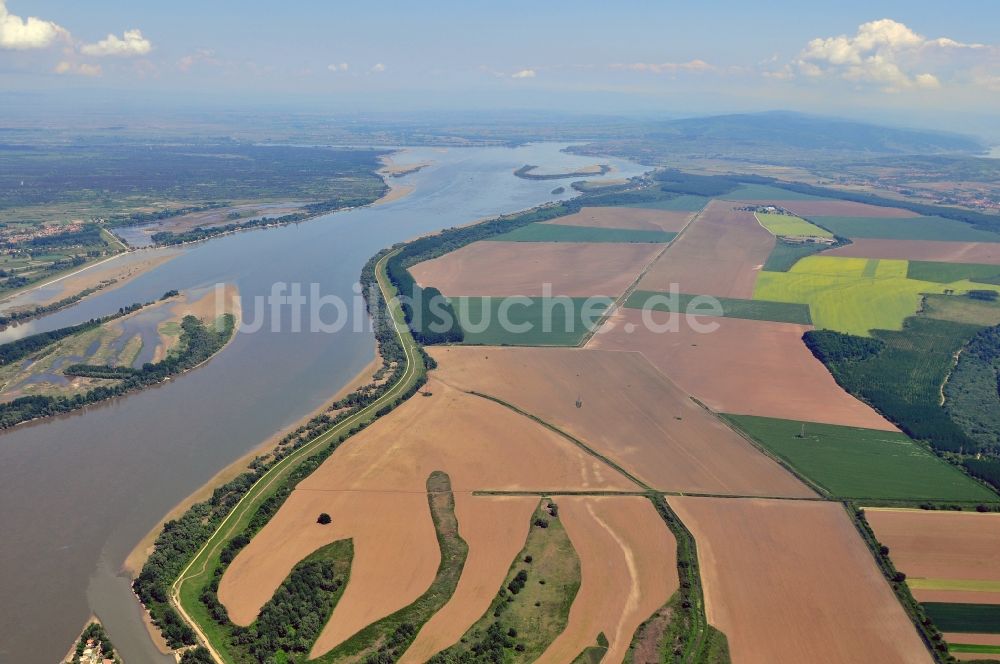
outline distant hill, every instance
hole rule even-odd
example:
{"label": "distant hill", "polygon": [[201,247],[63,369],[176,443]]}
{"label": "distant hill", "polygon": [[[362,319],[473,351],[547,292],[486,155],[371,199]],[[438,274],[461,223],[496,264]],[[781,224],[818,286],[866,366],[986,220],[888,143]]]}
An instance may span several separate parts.
{"label": "distant hill", "polygon": [[610,154],[634,158],[648,164],[657,164],[679,157],[723,158],[768,163],[809,163],[818,160],[853,158],[874,158],[898,155],[942,155],[969,156],[983,153],[988,147],[977,138],[951,133],[889,127],[847,120],[780,111],[748,114],[738,114],[648,122],[634,128],[621,138],[574,149],[589,154]]}
{"label": "distant hill", "polygon": [[695,141],[707,140],[792,147],[810,150],[816,149],[901,154],[977,153],[987,147],[977,139],[959,134],[920,130],[894,128],[840,119],[777,111],[765,113],[728,115],[676,120],[665,123],[661,129],[651,132],[650,136]]}

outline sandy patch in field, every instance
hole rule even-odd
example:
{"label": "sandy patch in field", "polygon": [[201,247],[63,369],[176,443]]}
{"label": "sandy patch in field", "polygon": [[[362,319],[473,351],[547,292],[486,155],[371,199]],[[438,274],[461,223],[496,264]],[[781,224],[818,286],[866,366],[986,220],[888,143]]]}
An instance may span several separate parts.
{"label": "sandy patch in field", "polygon": [[752,297],[757,274],[767,259],[776,242],[774,236],[760,225],[752,212],[735,210],[738,203],[713,199],[685,230],[674,241],[639,282],[639,289],[669,291],[674,283],[682,293],[701,294],[748,299]]}
{"label": "sandy patch in field", "polygon": [[580,296],[617,296],[626,289],[662,247],[654,244],[640,243],[572,243],[479,241],[437,258],[413,266],[409,271],[420,285],[437,287],[445,296],[507,295],[542,296],[544,283],[551,284],[551,295]]}
{"label": "sandy patch in field", "polygon": [[587,207],[573,214],[541,223],[548,224],[589,227],[678,232],[688,223],[695,213],[691,212],[654,210],[649,209],[618,207]]}
{"label": "sandy patch in field", "polygon": [[885,218],[912,218],[921,216],[907,209],[880,206],[844,200],[775,200],[768,203],[784,208],[802,216],[831,216]]}
{"label": "sandy patch in field", "polygon": [[[882,510],[875,508],[866,508],[866,517],[880,542],[889,547],[890,556],[898,570],[904,572],[910,581],[917,579],[960,580],[1000,582],[1000,514],[990,513],[913,510]],[[1000,591],[912,589],[914,597],[920,602],[1000,603]]]}
{"label": "sandy patch in field", "polygon": [[500,398],[566,431],[651,486],[660,490],[744,495],[805,496],[815,495],[804,485],[687,396],[639,353],[566,348],[483,348],[451,346],[428,349],[440,366],[434,374],[441,380],[464,390],[471,390]]}
{"label": "sandy patch in field", "polygon": [[843,246],[827,251],[822,255],[887,259],[902,259],[959,263],[1000,264],[1000,243],[980,242],[960,242],[916,240],[868,239],[859,238],[852,240],[852,244]]}
{"label": "sandy patch in field", "polygon": [[[638,490],[630,481],[560,436],[496,403],[459,392],[433,379],[423,388],[433,396],[416,396],[346,442],[310,476],[304,479],[275,516],[236,557],[221,581],[219,595],[236,624],[248,624],[297,562],[319,547],[346,536],[355,538],[355,567],[345,593],[315,645],[314,655],[328,651],[365,625],[411,603],[429,586],[440,556],[425,497],[425,480],[435,469],[448,473],[455,494],[484,489],[533,490]],[[313,526],[320,511],[332,515],[334,527]],[[375,554],[358,548],[364,540],[379,549]],[[359,563],[370,572],[357,573]]]}
{"label": "sandy patch in field", "polygon": [[668,501],[696,539],[705,593],[708,621],[727,635],[733,662],[744,664],[773,664],[777,662],[808,662],[812,664],[863,662],[913,664],[933,661],[840,503],[751,499],[669,497]]}
{"label": "sandy patch in field", "polygon": [[595,645],[598,634],[604,632],[609,642],[609,648],[602,662],[616,664],[623,660],[635,631],[641,623],[664,604],[679,587],[676,569],[676,541],[648,499],[640,497],[578,497],[564,496],[559,498],[559,515],[581,562],[581,586],[571,607],[566,628],[546,649],[539,661],[570,662],[587,647]]}
{"label": "sandy patch in field", "polygon": [[431,656],[456,643],[462,636],[487,610],[501,586],[514,559],[523,547],[529,531],[532,515],[540,500],[534,496],[473,496],[467,493],[459,493],[454,495],[460,535],[469,544],[469,553],[455,592],[443,608],[425,623],[415,640],[400,659],[398,664],[416,664],[427,661]]}
{"label": "sandy patch in field", "polygon": [[[686,319],[681,319],[678,331],[657,333],[643,323],[643,310],[621,309],[613,315],[588,344],[586,348],[639,351],[685,392],[696,397],[718,412],[753,415],[896,431],[894,426],[867,405],[845,392],[802,342],[801,337],[810,326],[743,319],[698,317],[699,324],[716,323],[715,332],[698,333]],[[672,314],[664,312],[649,312],[650,320],[658,324],[667,321]]]}

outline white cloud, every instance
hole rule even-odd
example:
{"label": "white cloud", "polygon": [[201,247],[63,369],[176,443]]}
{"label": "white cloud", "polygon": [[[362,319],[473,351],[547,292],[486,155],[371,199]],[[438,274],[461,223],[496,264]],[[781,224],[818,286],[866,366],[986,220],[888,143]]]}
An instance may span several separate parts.
{"label": "white cloud", "polygon": [[532,78],[536,77],[536,71],[532,69],[524,69],[511,74],[511,78],[520,79]]}
{"label": "white cloud", "polygon": [[9,13],[6,7],[5,0],[0,0],[0,48],[20,50],[43,48],[50,46],[58,39],[69,39],[69,32],[54,22],[34,17],[23,18]]}
{"label": "white cloud", "polygon": [[377,63],[372,67],[370,71],[374,73],[380,73],[386,71],[386,66],[381,63]]}
{"label": "white cloud", "polygon": [[915,32],[903,23],[887,18],[861,24],[854,36],[845,35],[812,39],[794,62],[799,72],[808,77],[832,76],[859,83],[867,83],[880,86],[886,93],[915,88],[929,89],[941,86],[941,75],[954,73],[959,55],[992,51],[986,45],[971,43],[964,43],[945,37],[929,39]]}
{"label": "white cloud", "polygon": [[108,34],[106,38],[98,42],[81,46],[80,51],[86,55],[101,57],[108,56],[118,56],[129,57],[149,54],[152,48],[151,42],[143,36],[139,29],[133,29],[124,31],[122,39],[113,34]]}
{"label": "white cloud", "polygon": [[95,65],[84,63],[75,63],[67,61],[61,61],[54,68],[55,73],[66,75],[76,75],[93,77],[102,75],[102,69],[100,65]]}
{"label": "white cloud", "polygon": [[336,72],[344,72],[348,71],[349,67],[347,63],[341,62],[343,63],[333,63],[328,65],[327,68],[329,71]]}
{"label": "white cloud", "polygon": [[193,53],[186,55],[180,58],[177,63],[177,68],[182,72],[188,72],[194,67],[199,64],[220,64],[219,60],[216,59],[214,51],[209,49],[199,49]]}
{"label": "white cloud", "polygon": [[714,66],[700,59],[694,59],[687,62],[676,63],[672,62],[656,63],[637,63],[617,64],[609,65],[613,69],[650,73],[655,74],[674,73],[682,71],[695,72],[702,72],[715,70]]}

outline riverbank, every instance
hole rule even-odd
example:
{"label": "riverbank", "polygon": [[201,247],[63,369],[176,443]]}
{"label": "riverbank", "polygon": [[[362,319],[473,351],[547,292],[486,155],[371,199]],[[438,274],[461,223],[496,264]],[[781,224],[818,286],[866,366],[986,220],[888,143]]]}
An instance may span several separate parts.
{"label": "riverbank", "polygon": [[171,509],[142,539],[128,555],[122,565],[122,570],[133,578],[137,576],[152,550],[154,541],[166,522],[177,518],[185,512],[193,505],[209,498],[214,490],[246,471],[254,458],[267,455],[275,450],[278,444],[286,435],[327,410],[335,402],[371,381],[374,375],[382,367],[382,358],[375,348],[373,360],[327,401],[299,420],[277,431],[268,438],[221,470],[207,482]]}

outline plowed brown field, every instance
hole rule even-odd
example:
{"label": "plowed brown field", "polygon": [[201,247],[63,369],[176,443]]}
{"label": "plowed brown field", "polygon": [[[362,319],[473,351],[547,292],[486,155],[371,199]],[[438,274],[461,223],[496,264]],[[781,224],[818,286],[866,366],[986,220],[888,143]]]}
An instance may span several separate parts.
{"label": "plowed brown field", "polygon": [[759,452],[686,395],[639,354],[584,349],[484,348],[451,346],[429,349],[440,366],[436,372],[439,379],[462,389],[484,393],[506,401],[566,431],[651,486],[662,490],[746,495],[811,496],[812,492],[786,471]]}
{"label": "plowed brown field", "polygon": [[777,662],[824,664],[875,662],[883,664],[930,664],[933,660],[841,505],[827,502],[751,499],[672,497],[668,500],[697,541],[709,623],[726,633],[734,664],[773,664]]}
{"label": "plowed brown field", "polygon": [[410,270],[415,280],[423,286],[434,286],[447,296],[506,296],[511,295],[540,296],[545,294],[544,285],[551,284],[551,294],[575,297],[602,296],[619,296],[663,247],[647,243],[568,243],[483,241],[473,243],[448,254],[413,266]]}
{"label": "plowed brown field", "polygon": [[[355,559],[347,589],[313,648],[313,656],[326,652],[369,623],[411,603],[432,583],[440,556],[425,493],[425,480],[435,469],[448,473],[455,494],[483,489],[532,490],[639,490],[636,485],[559,435],[496,403],[460,392],[432,379],[424,388],[431,396],[418,395],[343,444],[329,459],[299,485],[279,511],[230,565],[220,584],[219,596],[236,624],[248,624],[297,562],[324,544],[350,536],[355,539]],[[334,524],[325,527],[315,524],[319,512],[330,513]]]}
{"label": "plowed brown field", "polygon": [[562,225],[675,232],[679,231],[684,227],[694,214],[693,212],[656,210],[649,209],[618,207],[587,207],[574,214],[558,218],[544,223]]}
{"label": "plowed brown field", "polygon": [[[866,516],[878,540],[890,548],[890,555],[897,569],[905,573],[910,582],[920,580],[955,581],[1000,583],[1000,514],[988,513],[867,508]],[[911,590],[917,601],[1000,604],[1000,591],[990,590],[923,589],[918,587]]]}
{"label": "plowed brown field", "polygon": [[609,664],[619,664],[623,659],[635,631],[642,622],[663,605],[678,588],[676,568],[676,542],[648,499],[641,497],[563,497],[559,498],[559,516],[581,561],[581,585],[570,610],[567,626],[545,651],[538,661],[570,662],[586,648],[595,645],[598,634],[604,632],[609,642],[608,650],[602,662]]}
{"label": "plowed brown field", "polygon": [[456,513],[460,534],[469,546],[469,553],[455,592],[446,605],[424,625],[413,643],[399,660],[399,664],[418,664],[426,661],[436,653],[454,644],[487,610],[503,582],[511,564],[524,545],[530,525],[531,518],[539,499],[533,496],[473,496],[467,493],[455,494]]}
{"label": "plowed brown field", "polygon": [[863,239],[854,239],[851,244],[839,247],[824,253],[823,255],[888,259],[902,259],[962,263],[1000,264],[1000,243],[982,242],[958,242],[919,240]]}
{"label": "plowed brown field", "polygon": [[[622,309],[613,315],[588,344],[586,348],[639,351],[684,391],[696,397],[718,412],[745,414],[895,431],[894,426],[868,406],[845,392],[802,342],[801,337],[811,327],[793,324],[730,318],[698,318],[703,323],[716,323],[714,332],[699,333],[684,319],[679,320],[678,331],[658,332],[644,325],[642,309]],[[665,312],[648,312],[653,323],[663,323],[672,315]]]}
{"label": "plowed brown field", "polygon": [[640,281],[638,288],[657,291],[669,291],[672,284],[677,284],[680,293],[709,295],[748,299],[752,297],[757,273],[767,259],[775,243],[775,238],[759,224],[752,212],[735,210],[738,203],[713,200],[658,259]]}

